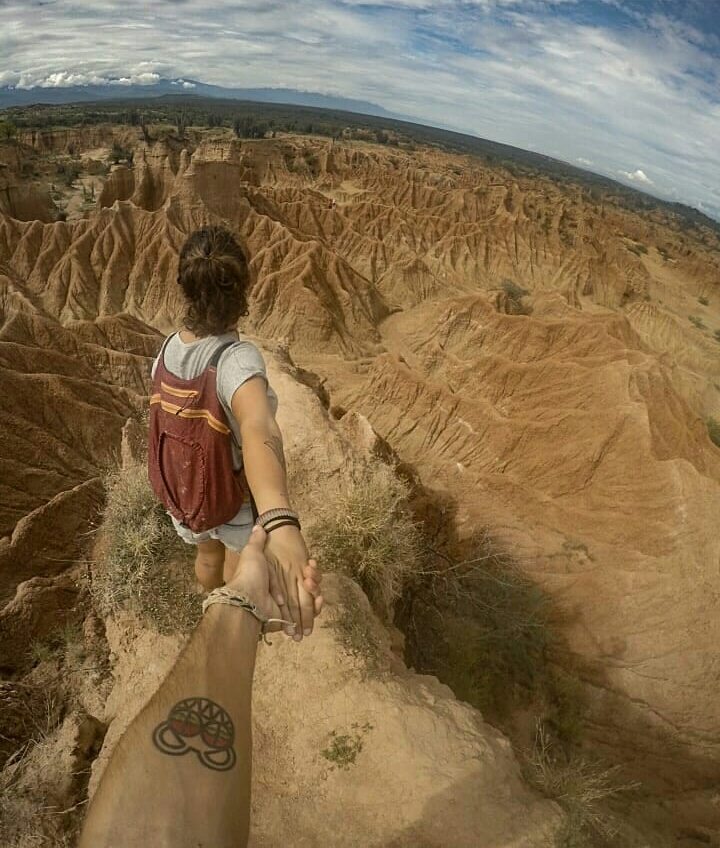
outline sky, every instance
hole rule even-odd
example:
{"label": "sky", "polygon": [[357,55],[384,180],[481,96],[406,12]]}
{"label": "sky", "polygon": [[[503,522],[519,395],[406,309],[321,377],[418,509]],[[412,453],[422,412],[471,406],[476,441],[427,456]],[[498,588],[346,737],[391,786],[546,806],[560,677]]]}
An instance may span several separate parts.
{"label": "sky", "polygon": [[97,84],[152,84],[162,77],[236,87],[286,87],[366,100],[424,123],[450,128],[553,156],[671,200],[684,202],[720,220],[720,0],[394,0],[371,3],[354,0],[218,0],[206,4],[195,0],[0,0],[0,86],[39,87]]}

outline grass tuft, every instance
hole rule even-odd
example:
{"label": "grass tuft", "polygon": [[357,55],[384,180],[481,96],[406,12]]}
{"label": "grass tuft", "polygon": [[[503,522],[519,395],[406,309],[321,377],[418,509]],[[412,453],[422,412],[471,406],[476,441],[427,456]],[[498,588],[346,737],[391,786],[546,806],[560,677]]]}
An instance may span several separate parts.
{"label": "grass tuft", "polygon": [[567,817],[557,838],[557,844],[562,848],[578,848],[603,844],[617,835],[612,815],[603,808],[604,802],[638,788],[637,782],[619,783],[620,766],[611,767],[581,758],[568,758],[558,753],[542,723],[538,720],[533,748],[524,755],[523,772],[525,777],[532,786],[547,797],[557,802],[564,810]]}
{"label": "grass tuft", "polygon": [[360,661],[365,675],[376,675],[380,673],[381,665],[381,646],[373,629],[371,618],[365,605],[361,604],[355,593],[347,586],[341,584],[339,588],[339,604],[333,607],[332,617],[322,625],[335,631],[341,646],[348,655]]}
{"label": "grass tuft", "polygon": [[362,587],[376,610],[388,621],[392,618],[393,605],[403,592],[408,577],[416,567],[421,554],[421,536],[417,525],[412,519],[407,506],[409,491],[406,483],[396,476],[392,468],[374,462],[355,474],[346,488],[329,496],[316,512],[315,521],[310,531],[314,549],[327,569],[338,569],[348,574]]}
{"label": "grass tuft", "polygon": [[718,447],[720,447],[720,421],[712,417],[709,417],[706,422],[709,437],[714,444]]}
{"label": "grass tuft", "polygon": [[169,518],[157,501],[148,482],[144,465],[133,465],[106,475],[106,506],[103,518],[104,557],[93,571],[91,591],[95,604],[102,615],[114,614],[123,609],[133,610],[148,624],[163,633],[186,632],[196,624],[201,614],[200,600],[194,590],[186,547],[176,534]]}

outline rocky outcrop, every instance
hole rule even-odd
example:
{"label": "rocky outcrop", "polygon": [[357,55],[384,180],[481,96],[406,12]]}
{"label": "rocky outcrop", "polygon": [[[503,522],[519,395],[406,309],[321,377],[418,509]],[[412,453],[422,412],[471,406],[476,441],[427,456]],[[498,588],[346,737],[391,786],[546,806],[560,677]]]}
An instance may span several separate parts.
{"label": "rocky outcrop", "polygon": [[0,416],[3,432],[3,450],[0,457],[0,600],[8,601],[18,584],[34,576],[58,574],[82,554],[103,496],[102,476],[118,448],[121,430],[130,411],[140,409],[149,384],[148,356],[158,348],[159,335],[136,320],[122,315],[65,328],[44,314],[10,279],[0,277],[0,370],[5,400]]}

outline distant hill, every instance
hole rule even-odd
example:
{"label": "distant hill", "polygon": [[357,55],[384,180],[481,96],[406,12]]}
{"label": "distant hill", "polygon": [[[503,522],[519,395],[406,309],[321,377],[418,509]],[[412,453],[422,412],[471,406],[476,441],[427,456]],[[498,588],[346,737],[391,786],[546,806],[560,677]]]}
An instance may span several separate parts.
{"label": "distant hill", "polygon": [[41,88],[21,89],[10,87],[0,87],[0,109],[12,107],[39,104],[60,104],[124,99],[145,99],[167,95],[188,94],[207,97],[306,106],[337,110],[388,118],[405,119],[404,116],[389,112],[379,105],[365,101],[287,88],[230,88],[206,84],[195,80],[175,80],[163,79],[152,85],[86,85],[57,88]]}
{"label": "distant hill", "polygon": [[[640,210],[662,209],[684,227],[706,226],[715,231],[720,230],[720,223],[697,209],[651,195],[638,187],[633,187],[551,156],[451,130],[422,124],[411,118],[394,115],[378,106],[361,101],[287,89],[228,89],[191,82],[196,88],[184,88],[181,81],[165,81],[167,86],[112,86],[57,89],[34,89],[29,92],[0,89],[0,104],[4,93],[35,95],[32,104],[0,107],[6,111],[1,118],[10,118],[20,130],[112,123],[175,123],[181,111],[188,125],[234,127],[237,120],[250,124],[253,131],[243,137],[260,138],[273,129],[287,132],[335,136],[345,131],[368,130],[372,139],[384,144],[419,144],[436,146],[443,150],[483,157],[490,166],[501,165],[516,176],[531,177],[541,172],[556,180],[574,182],[588,190],[596,187],[627,209]],[[40,91],[64,97],[60,103],[37,103]],[[100,100],[90,100],[90,94],[99,90],[104,94]],[[70,100],[70,92],[84,92],[81,100]],[[339,107],[321,106],[318,101],[343,104]],[[287,103],[292,95],[305,102]],[[364,108],[375,109],[375,113],[358,111]]]}

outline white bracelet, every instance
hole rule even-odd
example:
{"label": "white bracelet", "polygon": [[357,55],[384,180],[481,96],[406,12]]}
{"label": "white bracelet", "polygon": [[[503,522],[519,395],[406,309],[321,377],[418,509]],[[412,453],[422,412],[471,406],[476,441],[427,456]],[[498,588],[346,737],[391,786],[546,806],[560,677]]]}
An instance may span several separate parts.
{"label": "white bracelet", "polygon": [[295,623],[281,619],[268,618],[245,596],[225,586],[221,586],[211,591],[202,604],[202,610],[204,614],[210,605],[217,603],[226,604],[240,608],[252,614],[261,624],[261,632],[259,638],[267,644],[272,644],[267,637],[267,624],[278,624],[291,626],[295,628]]}

